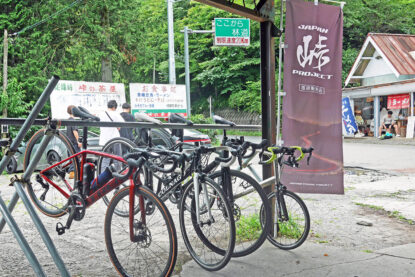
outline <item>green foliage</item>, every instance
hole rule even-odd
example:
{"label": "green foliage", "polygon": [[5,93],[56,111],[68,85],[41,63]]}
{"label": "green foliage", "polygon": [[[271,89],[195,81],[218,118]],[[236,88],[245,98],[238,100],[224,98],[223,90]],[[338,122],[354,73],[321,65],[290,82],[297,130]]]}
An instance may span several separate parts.
{"label": "green foliage", "polygon": [[262,230],[261,224],[260,222],[259,215],[257,214],[253,214],[249,216],[244,216],[242,215],[240,219],[236,222],[236,241],[239,242],[251,241],[259,238],[261,234]]}
{"label": "green foliage", "polygon": [[278,236],[293,239],[298,239],[302,236],[304,229],[302,222],[305,220],[295,215],[291,214],[289,216],[289,220],[287,221],[282,221],[278,220]]}
{"label": "green foliage", "polygon": [[247,83],[246,89],[236,92],[230,95],[229,100],[229,104],[232,108],[245,110],[250,112],[254,112],[261,113],[261,85],[260,81],[251,81]]}
{"label": "green foliage", "polygon": [[[207,117],[206,117],[202,114],[193,114],[190,119],[193,123],[198,124],[214,124],[213,120],[211,118]],[[198,131],[208,135],[212,141],[212,143],[216,143],[218,131],[214,129],[198,129]]]}
{"label": "green foliage", "polygon": [[[22,33],[17,37],[10,38],[8,67],[9,75],[8,96],[0,99],[0,107],[7,107],[10,116],[17,117],[26,116],[53,74],[59,75],[62,79],[73,80],[100,81],[104,79],[103,68],[104,61],[108,61],[113,82],[121,82],[127,84],[131,82],[152,83],[154,73],[155,83],[168,83],[168,71],[167,10],[165,1],[143,0],[127,0],[117,1],[104,0],[100,1],[84,1],[44,23]],[[231,106],[236,109],[259,113],[261,109],[260,102],[260,70],[259,23],[251,21],[251,45],[247,47],[219,47],[213,46],[212,34],[189,34],[189,43],[192,110],[199,114],[208,110],[207,97],[212,96],[214,108]],[[344,8],[344,30],[343,79],[345,79],[366,37],[368,32],[415,33],[415,0],[354,0],[347,2]],[[183,35],[180,31],[186,26],[194,30],[211,30],[214,17],[237,17],[227,12],[192,1],[179,1],[174,4],[174,20],[176,66],[177,84],[184,84],[184,54]],[[7,29],[10,35],[47,17],[69,5],[73,0],[52,0],[32,1],[0,0],[0,30]],[[276,1],[276,22],[279,22],[279,1]],[[51,109],[47,105],[40,116],[46,116]],[[279,43],[278,37],[275,41],[276,48]],[[275,63],[278,67],[278,56]],[[1,59],[4,51],[0,51]]]}

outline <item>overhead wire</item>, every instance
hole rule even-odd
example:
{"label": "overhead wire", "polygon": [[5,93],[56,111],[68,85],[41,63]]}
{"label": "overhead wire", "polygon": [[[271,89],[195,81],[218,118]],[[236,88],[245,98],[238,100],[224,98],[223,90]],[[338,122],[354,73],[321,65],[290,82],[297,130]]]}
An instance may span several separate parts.
{"label": "overhead wire", "polygon": [[41,20],[29,26],[24,27],[24,28],[17,32],[13,33],[9,35],[10,37],[15,36],[19,36],[20,34],[32,29],[46,22],[60,14],[70,9],[78,4],[85,0],[77,0],[73,2],[60,10]]}

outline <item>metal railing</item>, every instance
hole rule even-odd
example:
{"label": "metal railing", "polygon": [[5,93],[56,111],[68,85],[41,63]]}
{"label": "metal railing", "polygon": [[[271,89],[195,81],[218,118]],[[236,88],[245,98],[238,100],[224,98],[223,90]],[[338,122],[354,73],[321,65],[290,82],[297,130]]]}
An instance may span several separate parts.
{"label": "metal railing", "polygon": [[[66,267],[57,250],[43,224],[32,204],[28,198],[24,190],[24,182],[16,177],[11,180],[16,191],[11,199],[7,208],[5,203],[0,196],[0,211],[4,217],[0,221],[0,232],[1,232],[5,224],[8,224],[25,255],[37,276],[46,276],[41,267],[37,259],[11,214],[20,196],[23,202],[23,203],[53,259],[61,275],[69,277],[70,275]],[[11,143],[0,163],[0,173],[4,170],[11,158],[17,151],[26,134],[34,123],[36,118],[40,113],[53,90],[59,81],[59,77],[55,76],[54,75],[36,103],[27,119],[22,122],[22,127],[16,137]]]}

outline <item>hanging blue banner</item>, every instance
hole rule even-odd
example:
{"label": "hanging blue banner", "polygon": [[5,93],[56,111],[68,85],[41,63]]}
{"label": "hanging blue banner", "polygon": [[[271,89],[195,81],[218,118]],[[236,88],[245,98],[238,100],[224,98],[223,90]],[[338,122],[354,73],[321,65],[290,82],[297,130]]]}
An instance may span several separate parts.
{"label": "hanging blue banner", "polygon": [[342,120],[347,134],[353,134],[358,131],[358,129],[354,115],[351,106],[349,97],[344,97],[342,100]]}

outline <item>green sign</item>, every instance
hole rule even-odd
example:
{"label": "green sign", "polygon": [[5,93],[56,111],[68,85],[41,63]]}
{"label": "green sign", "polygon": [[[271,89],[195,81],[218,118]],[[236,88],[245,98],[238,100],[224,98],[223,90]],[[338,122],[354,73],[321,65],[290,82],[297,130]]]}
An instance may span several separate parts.
{"label": "green sign", "polygon": [[245,46],[249,45],[250,41],[250,19],[230,18],[215,18],[215,45],[220,46],[220,45],[227,46]]}

